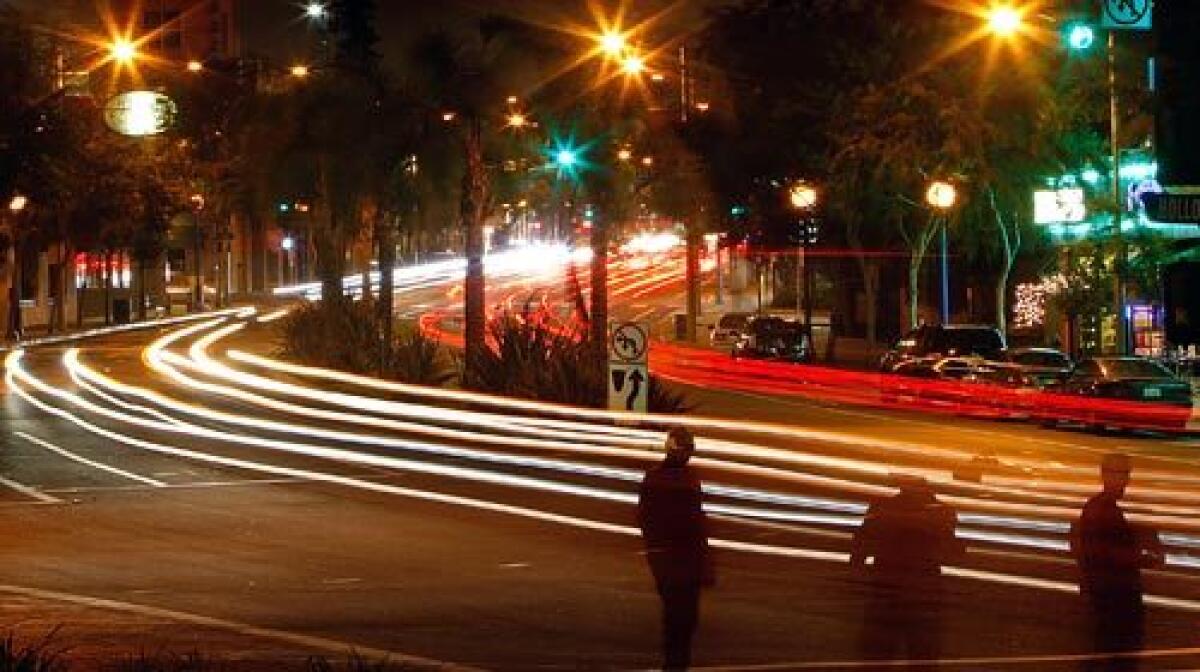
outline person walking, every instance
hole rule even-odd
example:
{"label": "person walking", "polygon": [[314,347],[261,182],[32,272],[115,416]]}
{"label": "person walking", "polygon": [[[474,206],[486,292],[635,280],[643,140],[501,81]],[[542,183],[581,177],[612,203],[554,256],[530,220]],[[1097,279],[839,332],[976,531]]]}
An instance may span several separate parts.
{"label": "person walking", "polygon": [[662,462],[647,472],[640,486],[637,513],[648,562],[662,605],[662,653],[664,670],[687,670],[690,664],[692,640],[698,623],[701,588],[714,585],[714,573],[708,541],[707,521],[703,510],[700,478],[688,464],[695,449],[694,437],[686,428],[676,427],[669,431],[665,444],[666,456]]}
{"label": "person walking", "polygon": [[[1144,639],[1144,609],[1141,569],[1161,567],[1165,559],[1164,550],[1156,532],[1148,528],[1134,526],[1128,522],[1120,505],[1131,478],[1131,460],[1126,454],[1110,453],[1101,460],[1102,491],[1088,500],[1070,532],[1071,551],[1079,568],[1080,592],[1087,604],[1092,623],[1093,649],[1097,654],[1119,654],[1141,651]],[[1090,670],[1130,671],[1138,669],[1138,658],[1131,656],[1111,655],[1088,661],[1084,668]]]}
{"label": "person walking", "polygon": [[863,623],[861,646],[864,657],[876,660],[892,660],[899,656],[916,661],[936,661],[940,658],[941,619],[944,597],[941,573],[941,565],[965,553],[965,547],[955,536],[957,515],[953,509],[938,500],[933,490],[923,478],[903,476],[897,479],[898,492],[871,505],[852,542],[851,566],[866,568],[866,558],[874,558],[869,570],[869,587]]}

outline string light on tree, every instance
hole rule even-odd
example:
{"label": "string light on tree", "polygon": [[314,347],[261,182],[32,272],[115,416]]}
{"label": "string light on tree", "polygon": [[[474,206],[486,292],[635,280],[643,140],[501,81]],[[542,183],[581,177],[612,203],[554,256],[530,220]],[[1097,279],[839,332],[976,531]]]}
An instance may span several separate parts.
{"label": "string light on tree", "polygon": [[1015,329],[1027,329],[1039,327],[1045,324],[1046,318],[1046,306],[1048,298],[1061,292],[1066,286],[1066,278],[1060,274],[1046,278],[1036,283],[1019,283],[1015,288],[1014,316],[1013,325]]}

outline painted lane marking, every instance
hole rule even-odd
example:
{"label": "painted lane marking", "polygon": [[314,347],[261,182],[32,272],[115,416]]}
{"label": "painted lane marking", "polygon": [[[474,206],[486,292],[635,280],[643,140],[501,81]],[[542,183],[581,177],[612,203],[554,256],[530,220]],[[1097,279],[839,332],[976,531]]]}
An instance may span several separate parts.
{"label": "painted lane marking", "polygon": [[93,468],[153,487],[158,488],[168,485],[164,482],[127,471],[89,459],[21,431],[16,431],[14,435],[70,460],[89,466]]}
{"label": "painted lane marking", "polygon": [[33,487],[25,485],[4,477],[0,477],[0,484],[26,496],[45,504],[60,504],[62,500],[47,494]]}

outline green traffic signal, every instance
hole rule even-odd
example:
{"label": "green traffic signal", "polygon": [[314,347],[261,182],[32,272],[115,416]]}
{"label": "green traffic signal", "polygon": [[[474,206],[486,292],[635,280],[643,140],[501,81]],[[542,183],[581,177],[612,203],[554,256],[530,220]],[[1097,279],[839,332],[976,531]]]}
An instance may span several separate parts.
{"label": "green traffic signal", "polygon": [[1096,38],[1095,28],[1085,23],[1080,23],[1076,22],[1068,25],[1065,34],[1066,43],[1070,49],[1077,51],[1084,51],[1088,50],[1095,44]]}

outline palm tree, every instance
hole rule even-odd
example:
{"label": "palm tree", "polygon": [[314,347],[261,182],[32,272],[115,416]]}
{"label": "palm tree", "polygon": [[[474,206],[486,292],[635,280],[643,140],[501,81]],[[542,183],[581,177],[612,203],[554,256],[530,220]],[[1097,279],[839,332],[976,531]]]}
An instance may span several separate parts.
{"label": "palm tree", "polygon": [[524,27],[508,19],[487,17],[458,32],[434,32],[421,39],[412,54],[411,72],[431,117],[450,125],[458,139],[462,154],[462,171],[458,216],[465,237],[464,248],[467,264],[464,292],[465,385],[475,387],[486,336],[486,309],[484,263],[484,221],[491,207],[490,170],[486,147],[493,130],[503,124],[502,110],[506,97],[519,89],[517,83],[534,79],[523,78],[530,60],[528,45],[516,46],[514,38],[528,33]]}

